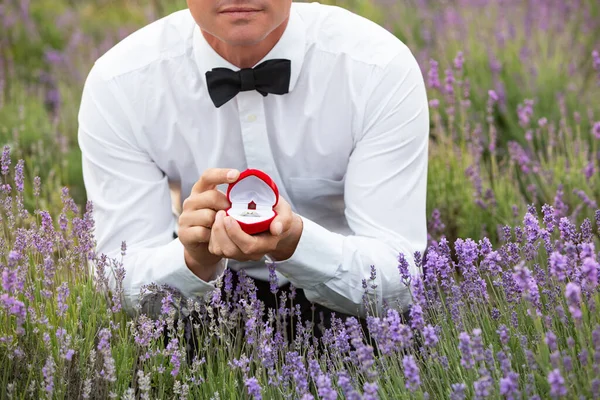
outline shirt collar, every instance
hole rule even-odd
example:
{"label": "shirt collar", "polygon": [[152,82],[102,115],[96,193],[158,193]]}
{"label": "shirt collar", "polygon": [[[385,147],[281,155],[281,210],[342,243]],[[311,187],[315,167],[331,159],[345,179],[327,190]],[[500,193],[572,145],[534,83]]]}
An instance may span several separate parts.
{"label": "shirt collar", "polygon": [[[267,59],[283,58],[291,60],[291,71],[289,91],[292,91],[298,79],[304,59],[306,43],[306,28],[300,16],[292,5],[288,24],[281,38],[265,57],[255,64],[256,66]],[[218,67],[224,67],[236,71],[240,69],[223,58],[211,47],[202,34],[198,25],[196,23],[193,34],[193,49],[195,60],[206,83],[206,72]]]}

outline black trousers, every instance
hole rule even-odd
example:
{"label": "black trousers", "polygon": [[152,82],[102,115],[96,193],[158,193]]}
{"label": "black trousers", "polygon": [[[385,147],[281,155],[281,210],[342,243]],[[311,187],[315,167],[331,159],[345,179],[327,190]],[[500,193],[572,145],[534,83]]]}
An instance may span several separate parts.
{"label": "black trousers", "polygon": [[[278,288],[276,293],[271,293],[270,282],[252,278],[247,276],[244,278],[250,280],[256,289],[256,295],[257,299],[264,303],[265,311],[262,316],[263,322],[267,322],[269,313],[268,310],[273,309],[276,313],[278,308],[284,307],[288,309],[290,314],[286,318],[286,331],[288,341],[292,341],[297,331],[297,323],[300,322],[303,326],[307,326],[306,322],[310,322],[308,328],[313,336],[318,339],[322,337],[324,330],[331,328],[333,318],[341,319],[344,323],[348,318],[353,316],[326,307],[320,304],[309,301],[302,289],[296,287],[292,295],[291,285],[288,283]],[[232,271],[232,290],[234,292],[239,283],[238,274]],[[366,320],[357,316],[354,316],[362,326],[364,332],[367,333],[367,327]],[[281,304],[282,293],[285,293],[285,304]],[[224,287],[220,296],[225,299]]]}
{"label": "black trousers", "polygon": [[[305,327],[307,321],[312,323],[311,335],[319,340],[323,335],[324,330],[331,328],[333,318],[340,319],[344,322],[351,316],[328,308],[320,304],[311,302],[307,299],[303,290],[295,287],[295,294],[293,300],[290,283],[279,287],[276,295],[271,292],[269,282],[245,276],[245,278],[251,281],[256,289],[256,298],[264,303],[265,308],[262,314],[263,322],[267,322],[270,308],[276,313],[281,306],[280,299],[281,293],[286,292],[286,302],[283,306],[289,310],[293,317],[287,316],[286,335],[288,342],[292,342],[297,332],[298,317],[294,314],[297,306],[300,311],[300,321]],[[188,360],[192,360],[196,350],[196,344],[193,325],[204,321],[192,312],[191,314],[177,317],[184,324],[184,328],[188,351]],[[161,305],[161,299],[149,297],[142,301],[142,311],[150,315],[158,315]],[[238,272],[231,271],[232,275],[231,293],[235,292],[239,284]],[[366,319],[354,316],[360,324],[367,340],[369,339]],[[403,322],[409,324],[409,311],[401,315]],[[223,284],[221,290],[221,298],[225,301],[227,293]],[[234,302],[240,300],[233,298]]]}

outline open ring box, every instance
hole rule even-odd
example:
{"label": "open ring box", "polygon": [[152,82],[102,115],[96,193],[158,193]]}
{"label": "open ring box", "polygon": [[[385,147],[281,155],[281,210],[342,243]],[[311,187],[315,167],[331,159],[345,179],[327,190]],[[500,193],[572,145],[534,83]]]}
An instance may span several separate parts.
{"label": "open ring box", "polygon": [[274,209],[278,202],[279,196],[278,189],[274,181],[264,172],[256,169],[248,169],[240,173],[239,178],[228,186],[227,195],[231,207],[226,210],[226,214],[236,219],[244,232],[250,235],[268,231],[271,223],[278,213]]}

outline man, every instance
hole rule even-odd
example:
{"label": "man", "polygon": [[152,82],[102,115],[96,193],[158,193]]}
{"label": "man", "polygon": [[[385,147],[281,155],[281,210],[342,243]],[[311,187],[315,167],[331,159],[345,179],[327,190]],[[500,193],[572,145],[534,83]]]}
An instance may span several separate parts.
{"label": "man", "polygon": [[[188,298],[209,294],[227,267],[234,271],[244,270],[263,290],[261,296],[268,297],[268,263],[275,263],[280,287],[295,286],[307,300],[330,312],[365,316],[363,279],[369,281],[374,267],[377,277],[367,287],[378,308],[385,303],[405,311],[412,300],[409,290],[402,285],[398,269],[398,255],[403,252],[413,273],[418,273],[411,255],[426,248],[426,189],[429,118],[425,87],[420,69],[409,48],[379,25],[341,8],[314,3],[293,3],[289,0],[187,0],[188,8],[150,24],[121,41],[96,62],[85,84],[79,116],[79,142],[82,152],[84,178],[89,200],[94,204],[97,251],[118,258],[122,241],[126,241],[124,293],[126,310],[135,310],[141,286],[151,283],[171,285]],[[229,203],[223,191],[247,168],[261,169],[274,179],[280,191],[277,216],[266,233],[253,236],[245,234],[235,220],[223,215]],[[173,217],[169,183],[180,182],[182,202],[179,218]]]}

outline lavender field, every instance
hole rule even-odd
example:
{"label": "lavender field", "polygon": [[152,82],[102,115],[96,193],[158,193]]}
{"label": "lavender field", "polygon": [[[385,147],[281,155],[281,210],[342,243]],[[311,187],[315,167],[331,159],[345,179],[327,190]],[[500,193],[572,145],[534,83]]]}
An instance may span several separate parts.
{"label": "lavender field", "polygon": [[[140,310],[132,317],[122,309],[120,286],[108,291],[108,273],[122,281],[127,266],[94,251],[93,204],[86,201],[77,142],[77,115],[82,86],[95,59],[131,32],[185,6],[185,1],[149,0],[0,0],[0,275],[0,398],[237,399],[600,399],[600,21],[600,3],[596,0],[359,0],[329,1],[376,21],[402,39],[418,58],[427,84],[431,115],[431,134],[428,188],[429,248],[425,254],[398,254],[398,280],[410,286],[414,301],[408,324],[390,303],[382,309],[370,307],[366,333],[356,319],[338,320],[317,339],[308,331],[321,321],[298,321],[295,308],[280,307],[263,318],[264,308],[243,273],[238,278],[243,284],[231,291],[232,272],[226,273],[220,291],[206,299],[179,300],[176,293],[150,285],[144,295],[162,295],[159,311]],[[367,305],[377,304],[370,289],[377,279],[377,265],[362,281]],[[423,274],[410,276],[407,260],[414,257]],[[272,287],[280,305],[289,300]],[[287,327],[293,326],[293,337],[287,337]]]}

